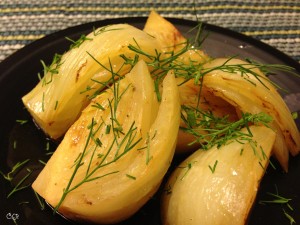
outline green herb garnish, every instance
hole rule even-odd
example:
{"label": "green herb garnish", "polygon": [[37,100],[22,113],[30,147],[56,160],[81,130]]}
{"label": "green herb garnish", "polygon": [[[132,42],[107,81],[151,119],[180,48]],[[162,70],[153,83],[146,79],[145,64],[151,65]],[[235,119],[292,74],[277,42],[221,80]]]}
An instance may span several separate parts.
{"label": "green herb garnish", "polygon": [[[181,127],[182,130],[193,135],[195,137],[195,141],[189,144],[192,145],[198,143],[200,144],[202,149],[207,150],[216,145],[218,148],[227,143],[228,141],[235,140],[242,138],[247,138],[247,140],[251,139],[252,135],[250,130],[248,127],[249,123],[258,124],[262,124],[266,126],[272,121],[272,117],[264,113],[253,114],[247,113],[243,113],[241,119],[237,121],[233,122],[229,121],[227,117],[220,118],[215,116],[209,111],[204,111],[200,109],[183,105],[181,117],[187,127]],[[248,128],[246,133],[242,133],[241,129],[245,127]]]}
{"label": "green herb garnish", "polygon": [[274,199],[266,200],[261,200],[260,199],[259,204],[277,204],[281,206],[283,211],[284,216],[289,220],[290,224],[291,225],[296,223],[296,222],[292,216],[291,216],[287,210],[292,211],[294,211],[293,207],[290,205],[290,201],[292,201],[292,199],[291,198],[287,198],[280,195],[279,195],[277,186],[275,184],[276,193],[267,192],[267,196],[268,195]]}
{"label": "green herb garnish", "polygon": [[13,178],[13,177],[17,171],[19,171],[29,160],[30,162],[30,159],[26,159],[28,160],[25,160],[21,162],[16,163],[13,167],[11,171],[6,174],[4,174],[1,170],[0,173],[3,177],[5,179],[11,182]]}
{"label": "green herb garnish", "polygon": [[32,173],[33,172],[32,170],[28,170],[28,171],[27,175],[23,177],[13,189],[7,196],[7,198],[8,198],[14,194],[15,193],[26,188],[30,186],[32,184],[28,184],[24,186],[21,186],[27,179]]}
{"label": "green herb garnish", "polygon": [[218,160],[216,160],[213,166],[210,165],[208,166],[212,173],[214,173],[216,169],[218,162]]}

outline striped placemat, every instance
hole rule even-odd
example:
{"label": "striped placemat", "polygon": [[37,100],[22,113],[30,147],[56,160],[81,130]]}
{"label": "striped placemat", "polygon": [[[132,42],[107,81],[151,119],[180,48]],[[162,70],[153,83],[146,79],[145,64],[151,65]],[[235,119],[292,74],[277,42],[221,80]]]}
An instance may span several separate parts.
{"label": "striped placemat", "polygon": [[159,0],[98,0],[53,0],[49,1],[39,0],[1,0],[0,5],[0,62],[22,47],[46,35],[62,29],[76,25],[98,20],[110,18],[144,16],[148,16],[149,12],[154,9],[165,17],[182,18],[192,20],[196,20],[196,16],[205,22],[228,28],[240,32],[258,39],[282,51],[296,60],[300,62],[300,0]]}

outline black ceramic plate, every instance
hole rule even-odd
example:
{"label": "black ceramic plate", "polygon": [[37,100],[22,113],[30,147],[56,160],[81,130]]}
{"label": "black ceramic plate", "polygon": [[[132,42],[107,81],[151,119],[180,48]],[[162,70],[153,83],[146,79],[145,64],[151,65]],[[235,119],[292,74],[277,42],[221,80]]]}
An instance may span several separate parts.
{"label": "black ceramic plate", "polygon": [[[38,225],[50,225],[73,224],[58,215],[54,215],[48,205],[42,210],[31,188],[29,187],[17,192],[8,198],[6,197],[16,184],[28,173],[27,169],[34,171],[22,185],[26,185],[35,178],[43,166],[38,160],[47,161],[47,152],[55,150],[56,144],[47,139],[44,135],[35,125],[22,104],[21,97],[35,86],[38,81],[37,74],[42,71],[40,60],[44,60],[48,65],[51,61],[54,53],[62,53],[69,48],[70,42],[64,38],[69,37],[74,40],[84,33],[88,33],[95,27],[116,23],[129,23],[137,27],[142,28],[147,18],[122,18],[95,22],[74,27],[52,34],[25,47],[3,61],[0,65],[0,103],[1,111],[0,122],[1,126],[0,135],[0,171],[7,173],[18,162],[30,159],[28,163],[19,171],[15,175],[11,183],[0,177],[0,215],[1,224]],[[300,157],[295,157],[290,160],[289,174],[284,174],[278,165],[276,170],[269,168],[261,184],[255,205],[250,216],[249,224],[261,225],[270,224],[291,224],[284,214],[283,209],[299,223],[300,219]],[[209,34],[203,45],[208,54],[215,57],[237,55],[242,58],[250,58],[265,63],[284,64],[295,68],[300,75],[300,65],[289,57],[275,49],[258,41],[232,31],[211,25],[206,25],[205,29]],[[159,192],[135,215],[123,224],[136,224],[153,225],[160,224],[159,203]],[[292,93],[300,91],[300,79],[286,74],[280,74],[271,78]],[[267,192],[276,193],[276,186],[280,195],[292,199],[290,203],[294,211],[285,206],[279,205],[264,205],[257,203],[261,200],[271,199]],[[170,19],[186,36],[192,36],[194,32],[187,34],[190,29],[196,26],[195,22],[177,19]],[[29,120],[26,124],[21,125],[15,120]]]}

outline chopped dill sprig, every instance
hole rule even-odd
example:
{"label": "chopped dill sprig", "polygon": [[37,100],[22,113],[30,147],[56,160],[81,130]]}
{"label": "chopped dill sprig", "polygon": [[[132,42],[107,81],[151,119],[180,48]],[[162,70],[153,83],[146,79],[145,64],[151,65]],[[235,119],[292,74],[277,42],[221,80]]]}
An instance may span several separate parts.
{"label": "chopped dill sprig", "polygon": [[49,151],[50,147],[50,145],[49,141],[46,142],[46,146],[45,150],[48,151]]}
{"label": "chopped dill sprig", "polygon": [[120,57],[123,58],[125,66],[126,65],[130,65],[131,67],[130,71],[135,65],[136,65],[139,60],[139,55],[137,54],[133,56],[135,57],[131,58],[127,57],[125,54],[121,54]]}
{"label": "chopped dill sprig", "polygon": [[147,133],[147,137],[146,144],[147,145],[146,150],[146,164],[147,166],[152,158],[152,156],[150,154],[150,138],[149,133]]}
{"label": "chopped dill sprig", "polygon": [[126,178],[127,177],[133,180],[136,180],[136,177],[129,174],[126,174]]}
{"label": "chopped dill sprig", "polygon": [[94,26],[93,31],[93,35],[96,36],[97,36],[106,32],[111,31],[122,30],[122,28],[111,28],[112,25],[106,25],[108,26],[103,26],[103,27],[96,29]]}
{"label": "chopped dill sprig", "polygon": [[18,205],[29,204],[29,201],[21,201],[23,202],[19,202]]}
{"label": "chopped dill sprig", "polygon": [[[136,53],[136,54],[145,56],[150,60],[145,63],[151,68],[150,70],[153,77],[157,79],[163,79],[166,74],[167,74],[169,70],[184,71],[188,72],[188,70],[189,66],[186,66],[179,61],[178,62],[178,58],[188,51],[188,50],[192,48],[189,42],[187,41],[179,45],[183,46],[177,51],[171,51],[163,53],[159,52],[155,49],[155,55],[148,53],[142,49],[141,49],[137,46],[135,46],[131,44],[128,46],[129,50],[130,50]],[[130,65],[133,65],[133,62],[137,60],[136,59],[126,58],[126,56],[122,54],[122,58],[127,60],[124,62],[129,63],[130,61]],[[178,76],[177,72],[175,74]]]}
{"label": "chopped dill sprig", "polygon": [[299,115],[298,116],[298,112],[292,112],[292,117],[294,120],[298,119]]}
{"label": "chopped dill sprig", "polygon": [[[185,127],[181,127],[182,130],[193,135],[196,140],[189,144],[199,143],[202,149],[207,150],[216,145],[218,148],[227,143],[228,141],[233,140],[241,139],[242,138],[250,140],[252,136],[251,132],[249,128],[249,123],[258,124],[262,124],[266,126],[272,121],[272,117],[264,113],[253,114],[247,113],[243,113],[241,119],[237,121],[233,122],[229,121],[227,116],[222,118],[214,116],[212,112],[202,110],[198,108],[190,107],[182,105],[182,109],[181,118],[185,125]],[[246,127],[248,132],[243,134],[240,129]]]}
{"label": "chopped dill sprig", "polygon": [[56,110],[58,106],[58,101],[56,100],[54,108],[54,110]]}
{"label": "chopped dill sprig", "polygon": [[[270,200],[260,200],[259,203],[262,204],[266,203],[277,204],[287,204],[293,199],[289,199],[279,195],[278,193],[274,194],[274,193],[267,192],[268,195],[272,197],[274,197],[274,199]],[[290,209],[290,204],[289,207]]]}
{"label": "chopped dill sprig", "polygon": [[44,155],[48,155],[48,156],[53,154],[55,152],[50,151],[52,152],[48,152]]}
{"label": "chopped dill sprig", "polygon": [[[136,45],[130,44],[128,45],[129,50],[133,51],[137,56],[128,58],[125,54],[120,55],[124,60],[124,65],[129,65],[132,67],[137,63],[140,55],[149,59],[145,61],[150,69],[151,74],[154,79],[155,89],[157,96],[158,101],[161,101],[161,98],[159,90],[159,85],[164,78],[170,70],[175,70],[175,75],[179,76],[178,73],[189,70],[184,67],[178,67],[177,62],[179,62],[179,65],[184,65],[179,61],[176,60],[182,55],[189,50],[190,46],[188,42],[184,43],[182,48],[175,52],[173,51],[162,53],[156,50],[154,55],[148,53],[142,49],[140,47],[135,40]],[[185,76],[188,72],[184,72]]]}
{"label": "chopped dill sprig", "polygon": [[45,209],[45,200],[41,198],[37,192],[33,190],[33,191],[38,202],[42,211],[43,210]]}
{"label": "chopped dill sprig", "polygon": [[278,73],[278,71],[286,72],[295,75],[296,77],[300,77],[300,74],[297,73],[295,69],[295,68],[282,64],[264,64],[257,62],[252,59],[248,58],[244,59],[252,65],[259,69],[260,69],[261,72],[268,76],[270,75],[274,75]]}
{"label": "chopped dill sprig", "polygon": [[277,186],[275,184],[275,187],[276,193],[267,192],[267,196],[268,195],[274,199],[268,200],[261,200],[260,199],[259,204],[276,204],[281,205],[283,212],[284,216],[289,220],[290,224],[291,225],[296,223],[296,222],[292,216],[291,216],[287,210],[292,211],[294,211],[293,207],[290,205],[290,201],[292,201],[292,199],[291,198],[287,198],[280,195],[279,195]]}
{"label": "chopped dill sprig", "polygon": [[24,125],[25,124],[29,121],[27,120],[23,120],[19,119],[15,121],[21,125]]}
{"label": "chopped dill sprig", "polygon": [[30,183],[24,186],[21,186],[27,179],[32,173],[34,171],[27,169],[28,172],[17,184],[7,196],[7,198],[11,197],[13,194],[26,188],[30,186],[31,185]]}
{"label": "chopped dill sprig", "polygon": [[11,170],[11,171],[6,174],[4,174],[1,170],[0,173],[3,177],[5,180],[6,178],[6,180],[11,182],[13,178],[13,177],[17,172],[18,171],[29,161],[30,161],[30,159],[26,159],[28,160],[25,160],[21,162],[16,163]]}
{"label": "chopped dill sprig", "polygon": [[[108,61],[109,65],[107,66],[102,63],[98,60],[91,54],[88,52],[86,53],[101,67],[105,70],[112,74],[111,75],[111,76],[107,81],[103,82],[97,81],[99,80],[91,79],[91,80],[96,83],[101,84],[101,87],[93,92],[95,93],[87,98],[92,99],[102,92],[104,88],[111,88],[111,84],[112,86],[116,80],[122,79],[122,77],[120,74],[120,72],[123,68],[125,64],[122,64],[118,70],[116,71],[113,70],[114,67],[113,66],[110,58],[108,58]],[[80,93],[84,93],[93,89],[94,88],[92,88],[88,86],[87,88]]]}
{"label": "chopped dill sprig", "polygon": [[208,37],[209,33],[208,33],[204,35],[204,23],[198,20],[198,17],[197,19],[198,21],[196,26],[187,32],[189,33],[194,32],[192,31],[196,30],[196,34],[195,34],[193,39],[190,40],[191,43],[193,47],[198,48],[200,48],[201,47],[203,43],[206,39]]}
{"label": "chopped dill sprig", "polygon": [[186,177],[186,176],[192,167],[192,166],[194,162],[188,162],[186,166],[180,166],[177,168],[184,169],[185,169],[185,171],[181,178],[179,179],[182,180]]}
{"label": "chopped dill sprig", "polygon": [[283,212],[286,218],[289,220],[290,224],[291,225],[296,224],[296,222],[294,218],[284,209],[283,208]]}
{"label": "chopped dill sprig", "polygon": [[214,173],[216,169],[218,162],[218,160],[216,160],[213,166],[210,165],[208,166],[211,172]]}
{"label": "chopped dill sprig", "polygon": [[[52,82],[53,76],[54,75],[59,73],[59,69],[62,64],[61,59],[62,59],[62,55],[60,54],[55,54],[50,65],[48,67],[42,59],[41,62],[41,63],[43,67],[43,76],[42,78],[40,74],[38,74],[39,79],[42,81],[42,85],[44,86]],[[50,73],[49,74],[49,75],[46,74]]]}
{"label": "chopped dill sprig", "polygon": [[43,160],[39,160],[37,161],[43,165],[46,165],[46,161],[45,163]]}
{"label": "chopped dill sprig", "polygon": [[98,103],[93,103],[91,106],[99,109],[103,111],[104,110],[106,109],[100,104]]}
{"label": "chopped dill sprig", "polygon": [[93,88],[88,85],[87,87],[86,85],[86,89],[81,91],[80,90],[80,94],[81,94],[91,91]]}
{"label": "chopped dill sprig", "polygon": [[88,40],[91,40],[89,41],[93,40],[92,38],[88,38],[86,35],[82,34],[78,40],[76,40],[76,41],[68,37],[64,37],[73,44],[70,45],[70,49],[72,49],[80,47],[81,44]]}
{"label": "chopped dill sprig", "polygon": [[150,148],[150,141],[154,139],[156,137],[157,131],[156,129],[152,138],[151,136],[150,138],[149,133],[147,133],[145,146],[143,146],[137,149],[138,151],[145,150],[146,152],[146,161],[145,159],[146,163],[147,166],[152,159],[154,157],[151,155]]}
{"label": "chopped dill sprig", "polygon": [[45,110],[45,102],[44,104],[45,98],[45,92],[43,92],[42,99],[42,112],[46,111]]}

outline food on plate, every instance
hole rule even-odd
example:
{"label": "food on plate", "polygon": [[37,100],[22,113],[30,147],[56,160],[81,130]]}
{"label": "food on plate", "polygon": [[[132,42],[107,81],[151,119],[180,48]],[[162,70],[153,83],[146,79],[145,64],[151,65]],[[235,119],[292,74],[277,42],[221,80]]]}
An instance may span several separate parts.
{"label": "food on plate", "polygon": [[99,28],[87,35],[83,35],[79,40],[74,42],[68,51],[62,55],[55,55],[52,64],[44,67],[44,74],[39,83],[27,94],[22,99],[24,104],[36,122],[51,138],[56,139],[60,138],[75,121],[79,116],[81,112],[87,105],[93,96],[106,87],[106,85],[112,83],[111,76],[112,72],[121,76],[129,72],[132,66],[125,63],[123,57],[130,58],[139,57],[139,59],[149,60],[147,56],[132,51],[127,47],[130,45],[154,55],[156,51],[160,52],[160,46],[156,39],[137,28],[127,24],[116,24]]}
{"label": "food on plate", "polygon": [[[207,151],[199,150],[193,153],[178,166],[172,174],[165,186],[162,199],[162,220],[164,225],[209,225],[213,224],[224,225],[233,224],[238,225],[242,225],[246,223],[249,212],[255,199],[259,184],[267,166],[276,135],[273,130],[264,126],[250,126],[249,131],[251,135],[241,136],[240,138],[220,147],[214,146]],[[248,134],[248,130],[244,127],[241,132]]]}
{"label": "food on plate", "polygon": [[241,71],[236,72],[241,76],[235,76],[229,69],[228,71],[216,70],[207,74],[204,79],[204,85],[216,95],[224,99],[229,102],[237,108],[237,111],[248,112],[254,114],[261,112],[264,112],[272,117],[273,121],[269,126],[276,131],[277,136],[274,146],[273,153],[282,166],[287,172],[288,168],[288,159],[289,153],[295,156],[300,152],[300,143],[299,132],[291,113],[284,101],[277,91],[273,83],[254,65],[249,65],[245,62],[237,59],[232,60],[222,59],[217,59],[212,61],[204,66],[205,70],[209,70],[213,67],[221,66],[225,64],[230,66],[241,65],[250,70],[253,74]]}
{"label": "food on plate", "polygon": [[[230,119],[234,120],[241,117],[241,113],[249,113],[256,114],[262,112],[272,116],[274,120],[270,125],[277,133],[275,144],[272,152],[285,170],[288,171],[288,163],[289,153],[295,155],[299,153],[300,149],[300,143],[299,132],[291,113],[282,98],[277,91],[273,83],[259,70],[257,65],[237,59],[225,58],[217,58],[203,65],[202,73],[205,73],[202,84],[202,92],[199,107],[204,110],[208,109],[218,117],[222,117],[226,115],[230,115]],[[196,97],[201,90],[196,88],[192,82],[182,84],[180,93],[187,93],[183,100],[183,104],[195,106],[197,99],[189,96],[189,92],[193,92]],[[216,99],[211,100],[212,97]]]}
{"label": "food on plate", "polygon": [[[61,142],[53,155],[32,185],[33,189],[61,214],[73,220],[104,224],[116,223],[125,220],[139,210],[158,189],[167,170],[173,170],[170,166],[175,153],[184,153],[190,156],[175,170],[165,189],[171,188],[163,195],[162,216],[164,224],[198,224],[203,215],[203,224],[211,224],[214,219],[222,222],[235,221],[234,224],[244,224],[248,215],[271,155],[275,156],[287,172],[289,152],[293,155],[299,154],[300,139],[299,132],[289,111],[274,85],[266,75],[261,72],[273,65],[264,66],[258,63],[234,58],[222,58],[214,59],[201,50],[198,39],[189,39],[183,36],[175,26],[155,12],[151,12],[143,30],[124,24],[111,25],[96,29],[90,34],[82,37],[65,53],[45,68],[45,74],[38,85],[22,99],[24,104],[38,125],[53,139],[62,138]],[[216,209],[210,211],[210,204],[216,204]]]}
{"label": "food on plate", "polygon": [[154,85],[145,63],[141,60],[125,78],[115,83],[112,88],[96,97],[82,113],[80,117],[68,131],[63,140],[36,180],[33,184],[33,189],[61,213],[68,218],[78,221],[86,221],[103,224],[114,223],[124,220],[133,214],[157,191],[174,155],[180,118],[179,94],[174,74],[170,71],[163,81],[162,94],[162,101],[158,103],[154,89]]}
{"label": "food on plate", "polygon": [[165,52],[171,52],[180,49],[180,46],[184,44],[186,41],[186,39],[174,25],[165,19],[156,12],[155,11],[151,11],[148,17],[143,30],[144,31],[150,35],[156,38],[161,45],[162,47],[162,51]]}

